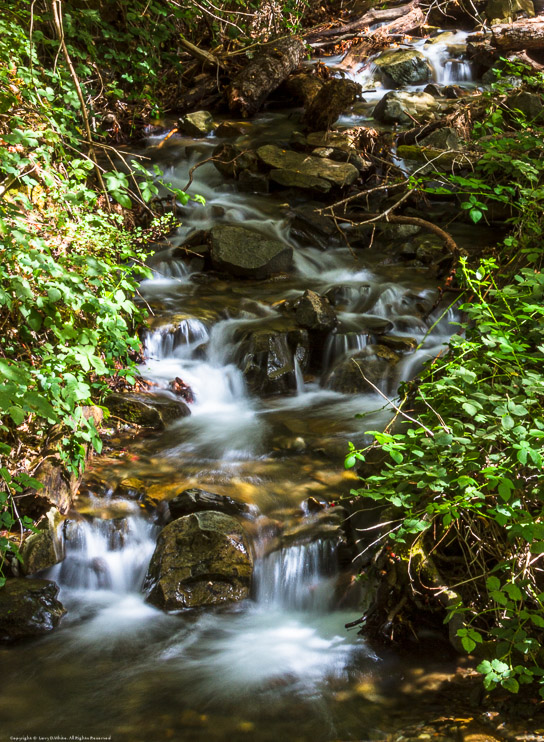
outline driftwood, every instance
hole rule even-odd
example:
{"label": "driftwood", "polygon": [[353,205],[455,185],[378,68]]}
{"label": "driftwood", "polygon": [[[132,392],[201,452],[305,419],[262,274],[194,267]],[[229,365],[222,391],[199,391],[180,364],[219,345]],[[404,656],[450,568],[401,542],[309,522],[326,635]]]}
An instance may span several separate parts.
{"label": "driftwood", "polygon": [[227,97],[230,110],[234,113],[246,117],[253,115],[259,110],[270,93],[277,88],[302,61],[306,53],[304,43],[296,37],[287,37],[270,43],[263,47],[255,57],[236,77],[227,90]]}
{"label": "driftwood", "polygon": [[313,31],[309,33],[306,38],[310,40],[315,39],[315,40],[342,35],[352,31],[357,31],[374,24],[395,20],[406,15],[417,6],[419,0],[413,0],[413,2],[394,8],[389,8],[381,10],[372,9],[356,20],[336,28],[329,29],[325,29],[321,31]]}
{"label": "driftwood", "polygon": [[539,17],[526,20],[509,24],[505,24],[494,26],[491,32],[493,45],[498,49],[502,51],[541,50],[544,48],[544,18]]}

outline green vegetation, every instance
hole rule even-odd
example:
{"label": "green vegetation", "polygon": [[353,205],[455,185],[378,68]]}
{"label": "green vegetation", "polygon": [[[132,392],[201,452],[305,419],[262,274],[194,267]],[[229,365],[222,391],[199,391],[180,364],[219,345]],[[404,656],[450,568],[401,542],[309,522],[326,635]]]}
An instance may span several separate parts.
{"label": "green vegetation", "polygon": [[[485,119],[473,127],[484,153],[472,178],[450,177],[474,223],[498,205],[508,210],[511,232],[505,240],[498,259],[488,258],[475,268],[462,259],[458,273],[464,290],[462,310],[465,318],[445,354],[427,365],[420,379],[402,387],[401,411],[385,432],[373,432],[374,442],[366,449],[350,451],[345,461],[348,468],[368,458],[369,449],[379,447],[388,456],[380,471],[364,478],[364,485],[351,494],[388,505],[388,520],[395,520],[386,535],[408,559],[419,549],[441,569],[444,585],[457,596],[450,603],[446,621],[462,617],[463,626],[456,633],[466,651],[485,657],[479,666],[488,690],[499,684],[515,693],[520,685],[538,681],[544,697],[544,583],[541,570],[544,547],[544,277],[541,268],[544,227],[544,163],[542,159],[543,128],[503,102],[506,89],[500,80],[489,94]],[[544,91],[543,75],[526,77],[525,90]],[[520,75],[524,70],[518,67],[507,71]],[[411,420],[404,417],[404,410],[410,410]]]}

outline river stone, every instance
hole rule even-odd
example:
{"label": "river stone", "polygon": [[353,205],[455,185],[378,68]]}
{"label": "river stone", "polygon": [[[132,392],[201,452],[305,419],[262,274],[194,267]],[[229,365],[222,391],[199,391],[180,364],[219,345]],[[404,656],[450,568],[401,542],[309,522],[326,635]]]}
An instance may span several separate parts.
{"label": "river stone", "polygon": [[171,517],[175,520],[193,513],[214,510],[212,511],[221,512],[229,515],[248,516],[251,512],[249,506],[243,502],[239,502],[229,497],[213,493],[197,488],[191,488],[181,492],[168,502]]}
{"label": "river stone", "polygon": [[241,227],[225,225],[217,225],[210,231],[211,256],[213,265],[217,269],[238,277],[254,279],[265,279],[276,273],[288,272],[292,266],[293,248],[278,240],[266,238],[263,234]]}
{"label": "river stone", "polygon": [[277,184],[287,188],[291,188],[309,190],[325,194],[329,192],[332,186],[330,182],[321,178],[297,172],[293,170],[272,170],[269,175],[270,179]]}
{"label": "river stone", "polygon": [[252,173],[257,173],[259,166],[259,160],[254,152],[243,148],[231,143],[225,143],[220,145],[213,150],[213,163],[216,169],[225,177],[238,178],[242,172],[248,171]]}
{"label": "river stone", "polygon": [[[353,184],[358,177],[358,171],[352,164],[336,162],[327,158],[317,157],[283,149],[274,145],[265,145],[257,148],[257,155],[263,163],[271,168],[275,173],[274,178],[277,182],[278,175],[276,171],[283,171],[287,173],[294,173],[298,175],[327,181],[337,187],[343,187]],[[289,176],[283,175],[284,180]]]}
{"label": "river stone", "polygon": [[64,559],[64,545],[62,537],[59,533],[59,528],[65,520],[56,508],[52,508],[38,525],[38,531],[27,536],[20,550],[21,561],[21,570],[24,575],[32,575],[55,565]]}
{"label": "river stone", "polygon": [[296,321],[300,326],[310,330],[328,331],[335,327],[338,323],[337,317],[327,298],[322,296],[311,290],[306,290],[301,298],[299,298],[294,305]]}
{"label": "river stone", "polygon": [[529,17],[535,16],[535,8],[532,0],[488,0],[485,10],[485,14],[490,25],[513,22],[519,15],[524,14]]}
{"label": "river stone", "polygon": [[307,105],[303,121],[306,127],[314,131],[327,130],[336,122],[340,115],[350,107],[360,95],[362,91],[362,86],[352,80],[333,77],[325,82],[318,92]]}
{"label": "river stone", "polygon": [[451,127],[445,127],[432,132],[417,143],[420,145],[426,147],[432,147],[437,149],[450,150],[459,150],[460,146],[460,139],[455,129]]}
{"label": "river stone", "polygon": [[190,409],[184,402],[171,399],[160,395],[148,394],[129,393],[112,393],[104,400],[104,406],[109,410],[111,415],[129,423],[161,430],[172,421],[191,415]]}
{"label": "river stone", "polygon": [[302,372],[307,369],[310,352],[308,332],[287,322],[279,323],[280,327],[265,327],[244,333],[240,340],[236,357],[236,361],[243,373],[249,389],[256,394],[266,395],[287,393],[296,389],[295,357]]}
{"label": "river stone", "polygon": [[341,361],[333,369],[326,380],[326,387],[338,392],[346,394],[354,394],[368,392],[375,392],[374,386],[381,388],[384,379],[388,379],[392,366],[398,362],[399,356],[389,348],[383,345],[368,345],[362,350]]}
{"label": "river stone", "polygon": [[439,105],[436,99],[431,95],[427,93],[414,93],[398,91],[389,91],[374,108],[373,117],[378,121],[389,124],[400,123],[404,124],[409,123],[413,124],[415,118],[417,122],[429,121],[439,109]]}
{"label": "river stone", "polygon": [[178,130],[183,134],[193,137],[204,137],[214,129],[214,122],[211,113],[204,111],[199,111],[187,114],[180,118],[178,122]]}
{"label": "river stone", "polygon": [[236,138],[243,134],[248,133],[252,126],[250,122],[238,121],[225,121],[220,123],[215,130],[215,136],[219,138]]}
{"label": "river stone", "polygon": [[428,61],[422,53],[416,50],[393,49],[384,52],[375,59],[374,63],[384,75],[392,80],[394,84],[398,87],[406,85],[421,84],[429,81],[431,77],[432,71]]}
{"label": "river stone", "polygon": [[385,346],[398,353],[408,353],[414,351],[417,347],[418,343],[416,339],[412,337],[389,335],[383,335],[380,339],[380,344]]}
{"label": "river stone", "polygon": [[61,618],[66,612],[62,604],[57,599],[59,588],[57,584],[49,580],[14,578],[7,580],[5,584],[0,590],[0,641],[10,641],[39,635],[49,632],[59,624]]}
{"label": "river stone", "polygon": [[147,601],[164,610],[173,611],[201,606],[216,605],[249,598],[252,569],[252,558],[245,532],[235,518],[220,512],[209,511],[190,514],[173,521],[161,531],[144,583]]}

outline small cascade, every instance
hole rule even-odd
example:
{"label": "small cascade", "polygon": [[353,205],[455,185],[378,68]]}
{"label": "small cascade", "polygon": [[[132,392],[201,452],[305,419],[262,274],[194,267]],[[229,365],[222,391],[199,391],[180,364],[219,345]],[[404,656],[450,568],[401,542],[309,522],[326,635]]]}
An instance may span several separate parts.
{"label": "small cascade", "polygon": [[444,85],[463,82],[471,82],[473,79],[472,67],[468,60],[460,59],[450,59],[445,62],[443,69],[443,73],[441,81]]}
{"label": "small cascade", "polygon": [[334,591],[330,585],[337,572],[336,545],[330,538],[284,548],[266,555],[256,563],[254,575],[255,586],[255,596],[257,603],[271,608],[322,613],[330,609],[334,599]]}
{"label": "small cascade", "polygon": [[147,332],[144,341],[144,351],[147,359],[160,360],[173,355],[179,356],[190,357],[194,350],[208,341],[209,337],[207,328],[200,320],[193,318],[185,318],[175,325],[169,324]]}
{"label": "small cascade", "polygon": [[182,261],[173,259],[161,260],[160,262],[153,266],[153,275],[154,279],[183,279],[188,276],[189,272],[186,266]]}
{"label": "small cascade", "polygon": [[155,545],[157,527],[142,518],[135,516],[121,519],[104,520],[100,519],[73,521],[68,521],[66,525],[65,540],[66,558],[62,563],[53,568],[51,577],[62,586],[74,589],[95,590],[110,590],[116,593],[127,593],[139,591]]}
{"label": "small cascade", "polygon": [[349,332],[339,332],[337,333],[331,333],[328,337],[325,345],[324,354],[324,363],[323,365],[325,370],[330,370],[339,359],[346,355],[355,351],[361,350],[369,344],[371,336],[367,333]]}
{"label": "small cascade", "polygon": [[295,354],[293,358],[295,376],[296,382],[296,389],[297,395],[304,394],[306,390],[303,376],[298,359]]}

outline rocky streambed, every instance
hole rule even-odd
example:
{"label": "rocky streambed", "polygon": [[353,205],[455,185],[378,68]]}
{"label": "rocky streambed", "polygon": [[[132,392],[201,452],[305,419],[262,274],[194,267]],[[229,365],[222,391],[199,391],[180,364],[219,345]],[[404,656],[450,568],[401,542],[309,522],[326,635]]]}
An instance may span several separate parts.
{"label": "rocky streambed", "polygon": [[[45,635],[42,639],[0,649],[6,669],[2,727],[11,734],[111,734],[115,739],[274,740],[382,739],[410,721],[414,738],[476,739],[486,721],[486,707],[454,702],[455,713],[472,716],[423,729],[417,726],[430,702],[434,716],[445,683],[471,674],[436,637],[421,634],[431,648],[424,658],[405,660],[385,653],[378,656],[356,632],[365,590],[358,571],[373,515],[338,506],[358,481],[341,467],[348,441],[361,445],[367,432],[385,425],[399,382],[413,378],[425,360],[437,355],[455,328],[457,296],[442,289],[454,261],[450,244],[428,224],[445,226],[458,249],[477,251],[495,239],[494,230],[450,223],[457,206],[448,196],[426,203],[405,201],[404,221],[370,220],[365,215],[387,210],[392,194],[380,186],[391,169],[404,177],[422,165],[464,171],[473,157],[455,125],[456,101],[470,96],[474,88],[461,34],[385,52],[359,72],[353,59],[343,61],[351,80],[330,77],[339,60],[327,59],[325,81],[314,73],[289,82],[286,94],[307,105],[305,113],[291,109],[263,112],[249,122],[202,111],[186,115],[168,138],[169,126],[149,137],[144,152],[176,186],[204,196],[206,203],[180,206],[181,225],[149,260],[154,275],[139,288],[152,313],[142,333],[145,358],[140,371],[147,384],[138,393],[114,394],[105,402],[112,414],[104,429],[104,452],[93,460],[70,510],[54,506],[24,547],[22,572],[1,595],[25,594],[0,606],[2,638]],[[414,142],[394,141],[391,125],[414,123],[423,128]],[[319,94],[338,109],[336,129],[321,128]],[[329,207],[366,189],[369,196],[340,210]]]}

